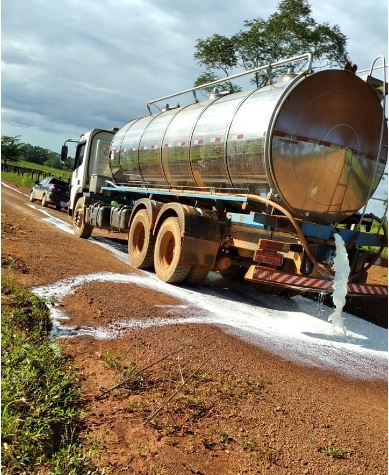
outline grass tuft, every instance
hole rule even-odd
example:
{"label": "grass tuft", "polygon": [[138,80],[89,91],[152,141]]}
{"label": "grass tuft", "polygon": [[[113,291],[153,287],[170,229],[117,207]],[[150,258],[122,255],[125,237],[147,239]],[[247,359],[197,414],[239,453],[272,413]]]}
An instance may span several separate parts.
{"label": "grass tuft", "polygon": [[347,458],[351,455],[351,451],[349,449],[337,448],[330,444],[328,444],[328,445],[320,447],[318,450],[319,452],[331,457],[335,459],[343,459]]}

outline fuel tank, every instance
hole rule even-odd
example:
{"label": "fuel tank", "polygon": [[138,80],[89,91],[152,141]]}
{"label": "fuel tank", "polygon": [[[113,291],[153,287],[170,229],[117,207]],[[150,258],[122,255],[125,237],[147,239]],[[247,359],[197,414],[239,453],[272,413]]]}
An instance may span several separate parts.
{"label": "fuel tank", "polygon": [[248,192],[262,196],[269,196],[284,206],[297,218],[327,224],[340,221],[362,208],[380,182],[387,159],[387,132],[385,127],[381,149],[380,147],[383,113],[381,103],[374,89],[349,71],[328,70],[305,76],[301,76],[263,88],[231,94],[133,120],[124,125],[115,135],[111,144],[110,163],[113,178],[116,182],[127,183],[140,180],[145,183],[175,187],[206,187],[235,189],[238,193]]}

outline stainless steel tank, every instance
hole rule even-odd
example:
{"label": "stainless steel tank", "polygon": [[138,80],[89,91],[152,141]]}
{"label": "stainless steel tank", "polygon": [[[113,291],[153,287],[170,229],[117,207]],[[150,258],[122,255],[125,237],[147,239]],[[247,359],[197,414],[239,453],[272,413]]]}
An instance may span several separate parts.
{"label": "stainless steel tank", "polygon": [[359,210],[378,186],[386,165],[387,136],[386,129],[377,166],[376,161],[380,143],[383,114],[381,105],[374,89],[352,73],[338,70],[328,70],[306,76],[302,76],[264,88],[232,94],[130,121],[116,134],[111,145],[110,163],[113,176],[117,182],[130,182],[135,179],[155,185],[228,188],[243,189],[262,196],[270,194],[298,218],[324,223],[337,222]]}

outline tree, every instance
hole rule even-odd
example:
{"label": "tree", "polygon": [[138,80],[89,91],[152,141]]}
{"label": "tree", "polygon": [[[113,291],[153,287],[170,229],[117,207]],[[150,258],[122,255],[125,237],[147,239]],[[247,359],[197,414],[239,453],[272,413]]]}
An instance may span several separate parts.
{"label": "tree", "polygon": [[[337,25],[331,26],[327,23],[318,23],[311,17],[311,8],[307,0],[282,0],[279,4],[276,11],[266,20],[260,17],[252,20],[245,21],[242,30],[229,38],[217,35],[197,41],[195,56],[197,62],[207,68],[207,73],[214,74],[221,70],[224,74],[231,71],[234,66],[239,65],[245,69],[249,69],[263,65],[276,62],[282,59],[304,53],[311,52],[319,67],[331,67],[343,64],[347,58],[346,44],[347,38]],[[252,81],[258,88],[272,80],[274,72],[262,71],[256,74]],[[302,66],[297,64],[297,68]]]}
{"label": "tree", "polygon": [[21,150],[23,145],[20,141],[20,136],[1,136],[1,151],[2,157],[5,163],[8,161],[13,161],[15,162],[19,160],[21,155]]}
{"label": "tree", "polygon": [[209,71],[216,69],[222,70],[227,77],[230,71],[237,65],[237,59],[235,51],[235,46],[233,38],[226,37],[215,33],[213,36],[203,39],[198,39],[195,47],[196,49],[194,56],[198,63],[203,66]]}
{"label": "tree", "polygon": [[55,168],[62,170],[65,169],[72,169],[72,165],[71,160],[68,160],[66,164],[61,163],[59,154],[48,149],[42,147],[20,142],[20,136],[10,137],[12,136],[2,136],[1,141],[1,146],[2,158],[6,164],[9,161],[17,161],[20,159],[30,162]]}
{"label": "tree", "polygon": [[[233,37],[229,38],[218,34],[215,34],[210,37],[198,40],[195,46],[196,50],[194,56],[198,63],[206,68],[206,71],[199,76],[195,82],[195,86],[199,85],[219,79],[214,71],[220,69],[227,78],[237,64],[237,61],[235,41]],[[217,86],[219,90],[228,90],[233,92],[241,89],[230,82],[226,82]],[[206,92],[211,92],[213,88],[205,88]]]}
{"label": "tree", "polygon": [[[227,81],[214,86],[206,87],[200,91],[210,93],[214,91],[215,87],[220,91],[224,91],[237,92],[242,89],[238,86],[233,84],[229,81]],[[204,72],[197,78],[194,84],[195,87],[211,82],[215,81],[220,78],[218,78],[215,73],[209,72]]]}

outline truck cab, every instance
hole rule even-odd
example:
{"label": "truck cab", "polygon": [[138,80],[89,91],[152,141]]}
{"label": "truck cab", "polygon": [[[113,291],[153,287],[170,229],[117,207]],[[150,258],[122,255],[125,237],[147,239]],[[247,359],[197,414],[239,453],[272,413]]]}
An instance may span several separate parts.
{"label": "truck cab", "polygon": [[99,177],[108,179],[112,177],[109,166],[108,153],[111,141],[116,131],[115,129],[107,130],[95,128],[81,135],[79,140],[70,139],[66,141],[62,149],[62,157],[67,156],[67,149],[66,142],[77,142],[73,170],[70,187],[69,215],[73,215],[74,208],[77,201],[84,193],[90,191],[91,182]]}

